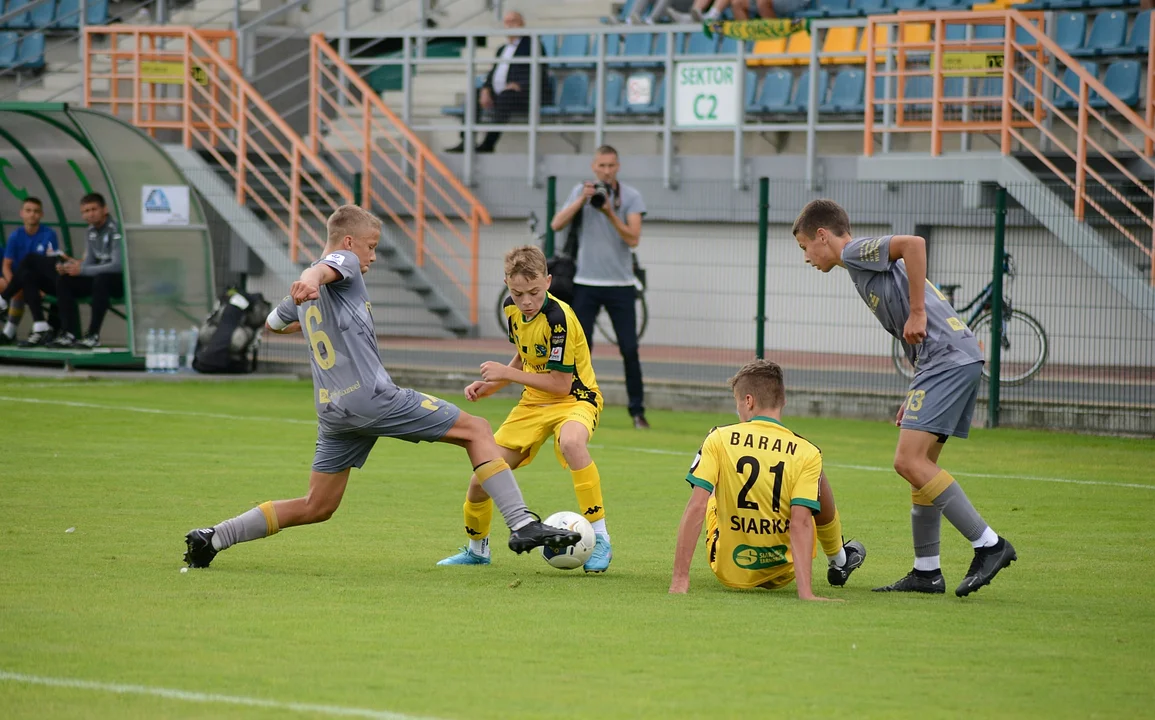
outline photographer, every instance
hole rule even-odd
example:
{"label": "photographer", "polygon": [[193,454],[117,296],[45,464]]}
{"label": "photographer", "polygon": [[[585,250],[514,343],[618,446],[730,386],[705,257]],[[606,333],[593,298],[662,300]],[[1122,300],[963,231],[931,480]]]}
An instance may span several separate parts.
{"label": "photographer", "polygon": [[551,226],[555,232],[571,226],[570,233],[577,242],[576,272],[572,307],[592,348],[594,324],[600,310],[604,307],[612,322],[624,364],[629,409],[635,428],[649,429],[644,412],[644,388],[638,351],[636,305],[636,282],[632,249],[637,247],[640,240],[645,204],[637,189],[616,180],[620,165],[617,151],[608,145],[596,149],[592,167],[596,180],[576,185],[564,206],[552,219]]}

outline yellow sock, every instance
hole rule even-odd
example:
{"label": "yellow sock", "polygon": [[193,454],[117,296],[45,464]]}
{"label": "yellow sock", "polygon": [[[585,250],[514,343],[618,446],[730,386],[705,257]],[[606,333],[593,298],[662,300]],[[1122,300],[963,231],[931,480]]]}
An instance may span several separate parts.
{"label": "yellow sock", "polygon": [[917,504],[926,505],[932,505],[934,500],[946,490],[949,486],[955,482],[954,478],[945,470],[940,470],[940,472],[929,481],[924,487],[917,491],[921,498],[921,502],[916,501]]}
{"label": "yellow sock", "polygon": [[268,501],[259,505],[259,508],[265,517],[267,528],[267,535],[270,536],[279,532],[279,521],[272,501]]}
{"label": "yellow sock", "polygon": [[839,513],[836,508],[833,520],[829,523],[824,525],[816,525],[816,533],[824,553],[828,557],[833,557],[838,555],[843,546],[842,533],[842,527]]}
{"label": "yellow sock", "polygon": [[571,470],[576,495],[581,513],[591,524],[604,519],[605,513],[600,482],[600,475],[595,463],[591,464],[580,470]]}
{"label": "yellow sock", "polygon": [[483,484],[489,479],[500,472],[510,469],[508,463],[502,458],[498,458],[479,465],[474,471],[479,483]]}
{"label": "yellow sock", "polygon": [[463,507],[465,530],[470,540],[480,541],[489,536],[494,505],[491,497],[481,502],[477,503],[466,500]]}

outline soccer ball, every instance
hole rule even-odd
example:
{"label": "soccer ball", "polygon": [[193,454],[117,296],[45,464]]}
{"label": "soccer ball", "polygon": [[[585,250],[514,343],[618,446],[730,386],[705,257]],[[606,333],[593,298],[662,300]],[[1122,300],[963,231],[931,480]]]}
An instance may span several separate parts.
{"label": "soccer ball", "polygon": [[550,565],[558,569],[570,570],[582,567],[590,557],[595,546],[595,533],[590,523],[583,517],[577,513],[566,511],[561,511],[550,516],[544,520],[544,524],[552,527],[574,531],[581,534],[581,539],[573,546],[560,551],[554,551],[545,546],[540,547],[542,556]]}

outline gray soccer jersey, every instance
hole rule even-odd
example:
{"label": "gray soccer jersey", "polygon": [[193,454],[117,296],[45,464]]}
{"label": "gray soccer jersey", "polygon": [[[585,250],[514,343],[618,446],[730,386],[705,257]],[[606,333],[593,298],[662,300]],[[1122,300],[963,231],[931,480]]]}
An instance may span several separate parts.
{"label": "gray soccer jersey", "polygon": [[928,280],[925,295],[925,306],[927,318],[926,337],[922,343],[911,347],[903,338],[903,330],[910,313],[909,282],[904,262],[889,260],[890,235],[876,238],[856,238],[845,246],[841,258],[859,293],[885,330],[900,341],[907,356],[920,374],[931,374],[947,369],[983,361],[983,356],[975,335],[957,315],[951,305]]}
{"label": "gray soccer jersey", "polygon": [[340,249],[317,261],[339,272],[340,280],[321,286],[318,299],[297,306],[288,296],[275,308],[279,318],[286,323],[299,321],[310,352],[317,414],[322,424],[334,427],[360,427],[390,411],[389,399],[399,390],[382,365],[367,291],[356,254]]}

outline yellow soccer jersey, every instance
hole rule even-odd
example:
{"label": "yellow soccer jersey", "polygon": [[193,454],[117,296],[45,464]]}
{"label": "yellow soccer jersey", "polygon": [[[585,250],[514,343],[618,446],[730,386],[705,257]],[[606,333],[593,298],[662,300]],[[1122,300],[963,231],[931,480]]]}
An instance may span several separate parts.
{"label": "yellow soccer jersey", "polygon": [[687,481],[714,494],[717,516],[716,531],[706,540],[711,566],[721,583],[736,588],[756,587],[792,571],[793,557],[789,547],[789,519],[792,505],[803,505],[817,513],[819,509],[818,488],[822,465],[820,449],[773,419],[759,416],[745,422],[713,429],[704,442],[687,476]]}
{"label": "yellow soccer jersey", "polygon": [[563,396],[553,395],[525,386],[521,400],[523,404],[540,405],[568,402],[587,402],[600,409],[603,401],[596,383],[588,344],[582,328],[570,306],[548,294],[540,313],[527,321],[511,298],[507,297],[503,307],[506,317],[509,341],[517,347],[525,372],[544,374],[552,370],[574,373],[570,394]]}

